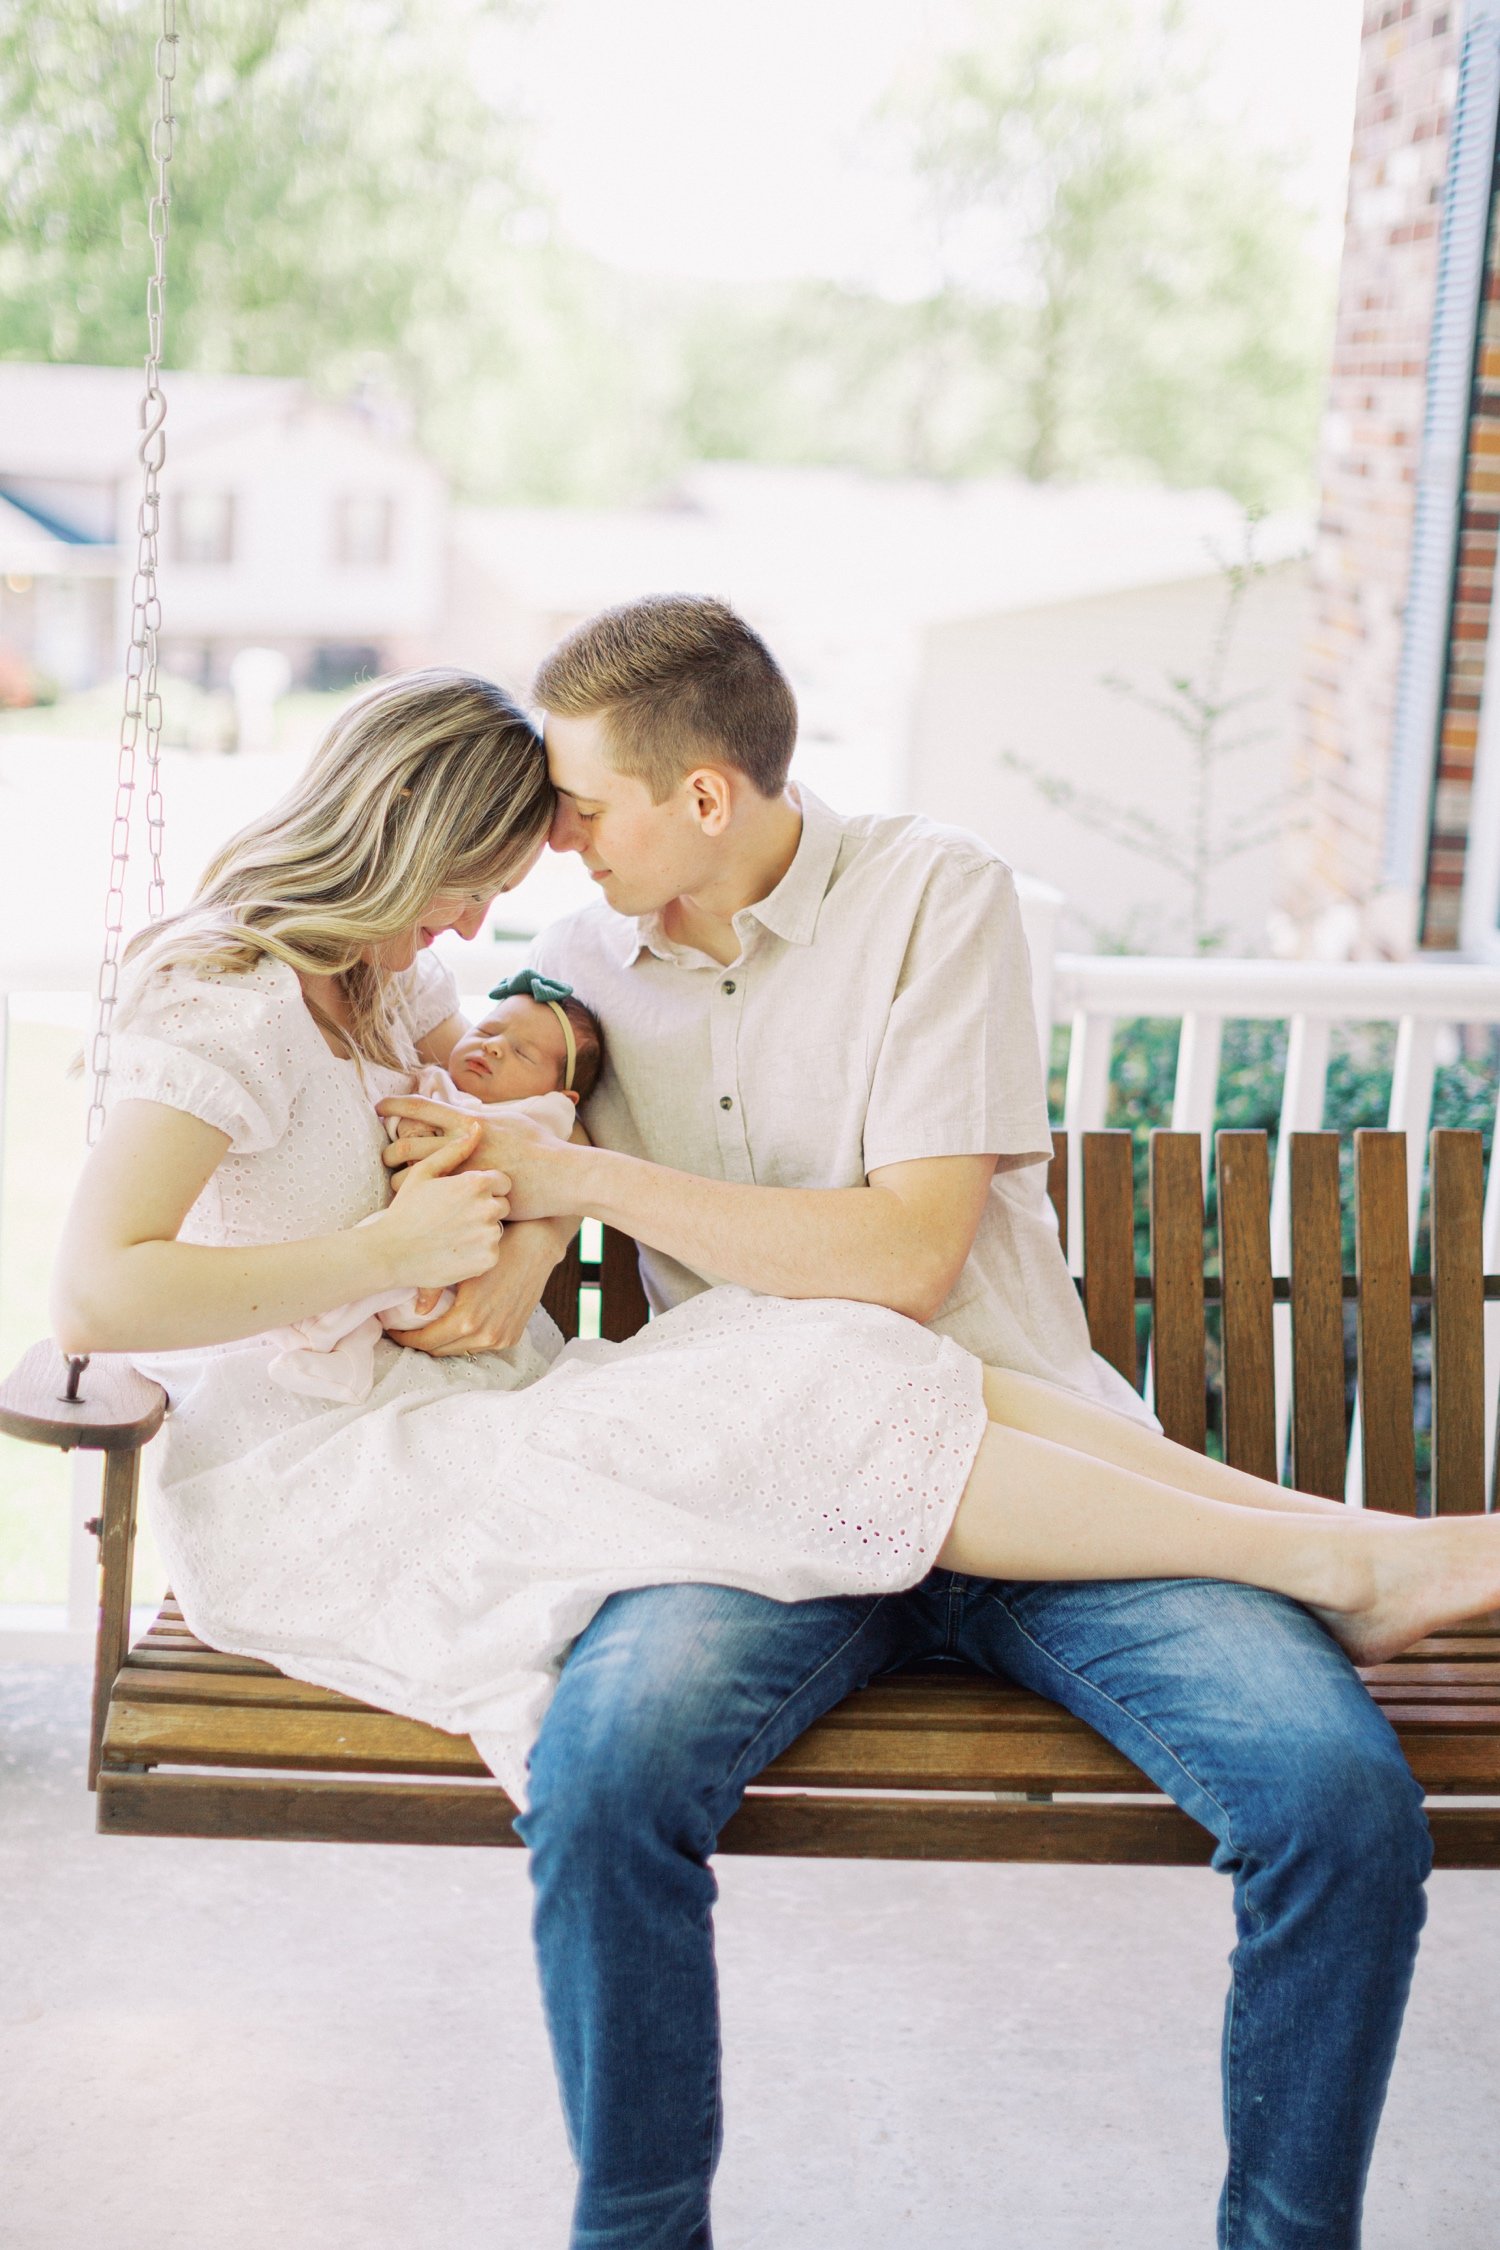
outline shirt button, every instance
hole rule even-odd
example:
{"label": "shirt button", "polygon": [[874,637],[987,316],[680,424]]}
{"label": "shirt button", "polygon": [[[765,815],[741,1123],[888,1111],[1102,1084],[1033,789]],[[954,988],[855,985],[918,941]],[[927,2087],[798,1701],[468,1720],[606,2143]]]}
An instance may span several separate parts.
{"label": "shirt button", "polygon": [[727,995],[732,995],[736,989],[736,984],[734,980],[724,980],[721,987],[722,991]]}
{"label": "shirt button", "polygon": [[726,1095],[720,1098],[720,1110],[729,1111],[734,1107],[732,1098]]}

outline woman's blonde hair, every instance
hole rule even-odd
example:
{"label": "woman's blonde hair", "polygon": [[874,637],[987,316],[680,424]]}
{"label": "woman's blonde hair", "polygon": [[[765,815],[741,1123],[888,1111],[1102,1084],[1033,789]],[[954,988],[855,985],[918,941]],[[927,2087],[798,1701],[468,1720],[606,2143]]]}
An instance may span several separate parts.
{"label": "woman's blonde hair", "polygon": [[188,908],[141,933],[126,951],[133,973],[121,1020],[147,978],[180,963],[215,972],[243,971],[269,953],[302,974],[340,978],[350,1025],[331,1027],[364,1059],[398,1068],[408,1061],[394,1016],[387,974],[360,959],[362,949],[410,930],[441,893],[494,891],[515,875],[545,833],[555,807],[541,738],[534,724],[499,686],[457,670],[431,669],[395,675],[376,682],[334,720],[301,780],[279,804],[231,838],[210,863]]}

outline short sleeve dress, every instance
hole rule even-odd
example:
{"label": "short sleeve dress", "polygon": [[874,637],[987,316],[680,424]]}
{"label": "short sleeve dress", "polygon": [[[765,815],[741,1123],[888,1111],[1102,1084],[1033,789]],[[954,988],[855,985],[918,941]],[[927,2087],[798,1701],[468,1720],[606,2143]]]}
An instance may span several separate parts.
{"label": "short sleeve dress", "polygon": [[[517,1802],[524,1803],[526,1759],[570,1645],[610,1593],[649,1584],[698,1581],[740,1587],[780,1600],[899,1590],[924,1576],[947,1534],[985,1425],[980,1364],[953,1342],[882,1308],[833,1300],[785,1300],[719,1287],[658,1318],[628,1343],[570,1342],[540,1312],[514,1351],[441,1359],[381,1341],[371,1397],[352,1407],[298,1397],[269,1380],[269,1339],[136,1357],[170,1402],[152,1523],[187,1623],[208,1644],[468,1736]],[[229,1136],[229,1148],[183,1225],[180,1240],[216,1247],[298,1240],[354,1226],[388,1200],[383,1128],[372,1103],[410,1078],[334,1057],[306,1008],[295,973],[269,957],[239,975],[170,971],[146,987],[117,1037],[109,1098],[155,1101],[200,1117]],[[451,979],[428,954],[400,981],[399,1014],[412,1046],[458,1006]]]}

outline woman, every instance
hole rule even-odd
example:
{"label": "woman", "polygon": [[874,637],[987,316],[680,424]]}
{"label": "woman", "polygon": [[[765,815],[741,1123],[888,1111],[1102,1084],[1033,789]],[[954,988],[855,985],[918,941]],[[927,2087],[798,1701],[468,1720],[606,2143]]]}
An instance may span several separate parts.
{"label": "woman", "polygon": [[543,1315],[513,1353],[443,1359],[381,1343],[373,1395],[350,1407],[297,1398],[269,1381],[267,1331],[394,1286],[456,1284],[494,1263],[506,1208],[500,1175],[454,1172],[465,1145],[444,1144],[388,1199],[375,1099],[406,1084],[418,1059],[441,1063],[463,1028],[451,980],[424,950],[445,928],[470,937],[539,853],[553,807],[539,736],[499,689],[460,673],[425,673],[380,682],[337,721],[299,788],[218,855],[190,910],[138,940],[117,1046],[108,1122],[83,1174],[58,1261],[53,1317],[66,1351],[124,1350],[167,1385],[173,1408],[155,1528],[188,1623],[208,1642],[473,1738],[513,1796],[524,1800],[526,1757],[568,1646],[612,1591],[674,1580],[728,1584],[786,1600],[911,1586],[935,1564],[1008,1579],[1210,1576],[1263,1586],[1307,1603],[1358,1658],[1385,1656],[1435,1626],[1500,1604],[1500,1525],[1486,1519],[1418,1524],[1359,1514],[1258,1482],[1038,1383],[983,1368],[952,1342],[877,1306],[707,1291],[622,1345],[559,1343]]}

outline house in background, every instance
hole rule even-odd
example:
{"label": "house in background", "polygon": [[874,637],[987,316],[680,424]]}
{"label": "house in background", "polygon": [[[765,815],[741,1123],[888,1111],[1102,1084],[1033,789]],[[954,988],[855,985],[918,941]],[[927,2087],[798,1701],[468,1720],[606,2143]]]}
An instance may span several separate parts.
{"label": "house in background", "polygon": [[[961,484],[737,463],[700,464],[654,503],[610,510],[452,506],[438,474],[399,433],[356,404],[332,406],[295,381],[169,375],[160,575],[163,667],[170,675],[221,688],[242,648],[279,651],[298,685],[330,688],[407,663],[450,662],[500,677],[524,694],[540,655],[585,614],[655,589],[712,592],[733,601],[765,635],[791,674],[802,718],[796,771],[836,805],[921,812],[983,833],[1015,866],[1068,896],[1059,937],[1073,947],[1183,944],[1185,925],[1158,867],[1129,855],[1052,806],[1002,758],[1010,750],[1084,798],[1108,793],[1147,817],[1181,802],[1185,761],[1171,730],[1107,684],[1117,674],[1146,694],[1202,670],[1224,600],[1223,566],[1244,552],[1244,518],[1225,495],[1142,486],[1038,486],[1010,477]],[[68,689],[118,676],[134,557],[136,371],[0,364],[0,542],[12,538],[0,647]],[[1302,643],[1306,525],[1288,520],[1258,527],[1259,576],[1242,617],[1229,686],[1252,696],[1256,748],[1224,778],[1226,819],[1285,788],[1291,752],[1289,697]],[[1274,851],[1266,844],[1220,870],[1211,917],[1235,950],[1264,951],[1275,894]]]}
{"label": "house in background", "polygon": [[[456,509],[455,568],[441,654],[492,669],[522,689],[551,642],[590,611],[653,589],[716,592],[736,603],[787,665],[802,715],[795,771],[841,808],[910,809],[981,832],[1013,864],[1066,894],[1058,941],[1084,950],[1125,937],[1172,948],[1180,920],[1158,869],[1091,834],[1001,761],[1009,748],[1081,792],[1108,793],[1170,820],[1182,795],[1183,757],[1170,729],[1107,685],[1114,673],[1155,694],[1169,675],[1200,674],[1224,606],[1223,564],[1241,558],[1246,536],[1242,512],[1223,494],[1134,486],[1040,486],[1009,478],[957,484],[725,463],[694,468],[657,506],[612,510]],[[1306,522],[1280,518],[1259,526],[1255,550],[1264,567],[1246,601],[1228,686],[1256,697],[1241,719],[1260,739],[1226,776],[1227,817],[1286,788],[1295,734],[1294,691],[1306,628]],[[1238,950],[1263,951],[1276,895],[1276,847],[1270,843],[1223,868],[1214,910]]]}
{"label": "house in background", "polygon": [[[332,686],[413,660],[425,649],[443,602],[448,497],[440,474],[382,416],[355,403],[329,404],[296,380],[168,374],[168,413],[159,570],[164,668],[210,687],[224,684],[235,653],[251,645],[284,654],[298,685]],[[140,473],[134,445],[141,378],[137,369],[0,364],[0,648],[63,688],[84,688],[115,674],[127,635]]]}
{"label": "house in background", "polygon": [[[1015,540],[998,554],[984,598],[926,620],[911,725],[909,799],[914,809],[979,830],[1016,864],[1041,874],[1065,893],[1058,942],[1076,951],[1186,952],[1195,949],[1188,881],[1162,862],[1191,863],[1198,807],[1192,749],[1168,713],[1176,680],[1207,696],[1229,597],[1225,566],[1243,557],[1248,533],[1236,505],[1219,493],[1023,487],[1010,501]],[[1213,732],[1214,757],[1204,776],[1204,937],[1235,954],[1283,950],[1287,939],[1276,907],[1284,833],[1299,811],[1290,799],[1298,662],[1307,627],[1309,523],[1290,516],[1259,524],[1252,547],[1257,566],[1236,614],[1217,699],[1232,706]],[[1120,814],[1129,833],[1158,839],[1145,853],[1119,841]],[[1075,795],[1072,805],[1043,792],[1060,786]]]}
{"label": "house in background", "polygon": [[1309,793],[1311,824],[1289,843],[1283,903],[1307,950],[1402,957],[1418,949],[1500,961],[1500,659],[1494,652],[1496,547],[1500,528],[1500,228],[1497,224],[1496,122],[1500,112],[1500,0],[1378,0],[1365,9],[1334,355],[1321,458],[1322,513],[1315,555],[1314,625],[1305,672],[1299,768]]}

